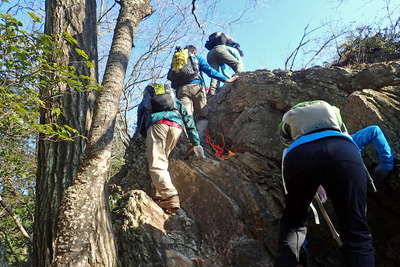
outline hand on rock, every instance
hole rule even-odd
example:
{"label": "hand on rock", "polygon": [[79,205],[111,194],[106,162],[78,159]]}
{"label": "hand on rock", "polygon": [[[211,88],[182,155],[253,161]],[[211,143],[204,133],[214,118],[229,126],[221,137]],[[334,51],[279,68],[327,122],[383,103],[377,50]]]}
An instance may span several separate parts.
{"label": "hand on rock", "polygon": [[226,80],[227,83],[231,83],[235,81],[236,79],[237,81],[237,76],[234,76]]}
{"label": "hand on rock", "polygon": [[196,146],[194,146],[193,149],[195,156],[199,158],[204,159],[205,157],[203,147],[200,145]]}

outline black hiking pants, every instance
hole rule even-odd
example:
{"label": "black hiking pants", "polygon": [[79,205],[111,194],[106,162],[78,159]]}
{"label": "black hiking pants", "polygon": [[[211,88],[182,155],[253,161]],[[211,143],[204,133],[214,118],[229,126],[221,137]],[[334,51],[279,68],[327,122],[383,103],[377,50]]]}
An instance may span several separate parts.
{"label": "black hiking pants", "polygon": [[284,175],[288,192],[286,200],[286,206],[282,219],[280,245],[280,254],[275,267],[295,267],[298,261],[300,250],[306,235],[306,223],[309,205],[315,196],[318,186],[322,185],[326,190],[328,196],[331,200],[338,220],[338,230],[344,244],[342,248],[345,256],[346,267],[375,267],[374,251],[371,235],[369,231],[366,214],[366,209],[368,178],[360,153],[351,141],[338,137],[328,137],[301,145],[288,152],[284,162]]}

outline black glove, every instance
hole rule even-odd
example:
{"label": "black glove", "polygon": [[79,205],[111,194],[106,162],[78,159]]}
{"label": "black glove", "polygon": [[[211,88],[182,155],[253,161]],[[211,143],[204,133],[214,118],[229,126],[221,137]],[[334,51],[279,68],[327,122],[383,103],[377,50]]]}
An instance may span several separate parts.
{"label": "black glove", "polygon": [[377,165],[374,170],[373,173],[374,182],[377,187],[381,189],[384,184],[384,181],[387,176],[389,175],[391,171],[384,169],[379,165]]}

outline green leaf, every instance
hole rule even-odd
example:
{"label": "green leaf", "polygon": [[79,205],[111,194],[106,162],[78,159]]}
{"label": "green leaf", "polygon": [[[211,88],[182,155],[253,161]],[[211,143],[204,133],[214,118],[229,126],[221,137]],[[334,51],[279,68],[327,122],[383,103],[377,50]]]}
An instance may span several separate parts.
{"label": "green leaf", "polygon": [[72,133],[78,133],[78,130],[75,129],[67,125],[63,125],[64,128],[68,131]]}
{"label": "green leaf", "polygon": [[32,12],[28,12],[28,15],[32,18],[35,23],[37,23],[41,22],[41,18],[34,13]]}
{"label": "green leaf", "polygon": [[78,45],[78,43],[76,39],[69,33],[68,32],[64,32],[63,34],[64,38],[69,44],[74,45]]}
{"label": "green leaf", "polygon": [[94,68],[95,65],[93,61],[86,60],[85,63],[88,68]]}
{"label": "green leaf", "polygon": [[76,53],[83,57],[84,59],[88,60],[89,58],[89,57],[85,51],[81,49],[77,48],[75,48]]}
{"label": "green leaf", "polygon": [[53,110],[54,112],[57,116],[61,115],[62,112],[60,108],[56,107],[58,108],[54,108]]}

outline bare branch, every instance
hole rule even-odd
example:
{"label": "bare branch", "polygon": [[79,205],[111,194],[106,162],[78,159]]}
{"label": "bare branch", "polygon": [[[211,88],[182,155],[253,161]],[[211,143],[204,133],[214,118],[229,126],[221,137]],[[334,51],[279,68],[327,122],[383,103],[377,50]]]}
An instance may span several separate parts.
{"label": "bare branch", "polygon": [[[303,34],[300,40],[298,45],[291,53],[285,61],[285,70],[292,70],[293,68],[294,63],[298,54],[298,53],[302,47],[306,46],[307,44],[311,42],[311,39],[305,40],[307,38],[314,32],[326,26],[326,24],[321,25],[309,31],[308,32],[309,24],[307,24],[304,29],[303,32]],[[290,61],[290,66],[288,69],[288,67]],[[319,51],[318,54],[320,53]]]}
{"label": "bare branch", "polygon": [[112,9],[116,6],[117,2],[113,2],[115,3],[106,11],[102,14],[100,16],[98,20],[97,21],[98,24],[102,22],[101,21]]}
{"label": "bare branch", "polygon": [[248,9],[246,8],[244,9],[243,9],[240,15],[236,18],[232,20],[227,23],[228,25],[229,26],[230,26],[235,23],[239,22],[244,16],[247,13]]}
{"label": "bare branch", "polygon": [[291,70],[295,59],[300,48],[308,43],[308,41],[304,42],[305,37],[308,35],[307,30],[309,26],[309,24],[307,24],[304,29],[303,32],[303,34],[298,45],[292,52],[286,60],[285,63],[285,70],[289,69],[288,68],[288,63],[291,59],[292,62],[291,63],[290,71]]}
{"label": "bare branch", "polygon": [[13,220],[17,227],[24,237],[26,237],[29,242],[32,243],[32,240],[30,236],[27,231],[26,231],[24,227],[20,222],[19,220],[9,207],[8,207],[4,201],[4,199],[3,201],[0,195],[0,205],[7,213]]}
{"label": "bare branch", "polygon": [[199,20],[195,12],[196,8],[196,0],[192,0],[192,9],[191,11],[199,28],[202,30],[204,36],[205,34],[206,36],[206,33],[204,29],[202,24],[200,24]]}
{"label": "bare branch", "polygon": [[338,35],[332,34],[323,44],[319,49],[311,58],[304,66],[304,68],[307,68],[309,64],[311,64],[314,59],[326,48],[328,44],[335,40],[337,40],[337,38],[344,34],[344,32]]}

